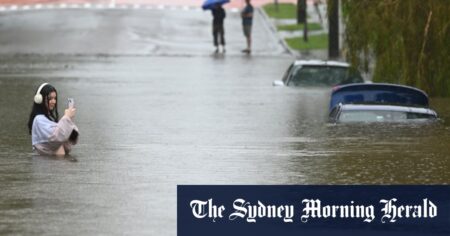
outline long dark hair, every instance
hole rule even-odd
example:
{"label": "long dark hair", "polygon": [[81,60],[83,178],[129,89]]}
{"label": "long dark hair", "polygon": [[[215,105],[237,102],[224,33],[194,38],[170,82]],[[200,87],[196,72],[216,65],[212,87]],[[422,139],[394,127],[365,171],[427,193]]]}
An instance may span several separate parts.
{"label": "long dark hair", "polygon": [[[42,103],[40,104],[33,102],[32,110],[29,117],[28,125],[29,133],[31,134],[32,127],[34,119],[36,116],[41,114],[46,116],[49,120],[51,120],[55,122],[58,122],[59,118],[59,116],[57,108],[57,102],[58,100],[56,95],[56,102],[55,107],[52,111],[48,111],[49,101],[48,97],[51,92],[55,92],[57,96],[57,94],[58,94],[56,90],[52,85],[48,84],[47,84],[41,89],[40,93],[42,96]],[[36,95],[37,91],[37,89],[35,93]]]}

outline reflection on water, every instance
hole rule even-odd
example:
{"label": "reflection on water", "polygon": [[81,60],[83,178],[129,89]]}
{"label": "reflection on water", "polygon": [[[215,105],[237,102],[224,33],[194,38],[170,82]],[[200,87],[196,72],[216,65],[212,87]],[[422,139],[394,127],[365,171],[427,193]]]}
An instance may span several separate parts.
{"label": "reflection on water", "polygon": [[[301,89],[272,87],[271,82],[280,77],[291,62],[289,58],[224,58],[218,61],[207,58],[89,58],[50,58],[46,60],[31,57],[2,62],[0,81],[0,122],[0,233],[36,234],[72,232],[76,234],[129,234],[176,235],[176,184],[437,184],[450,182],[449,168],[450,116],[449,99],[432,99],[432,105],[443,120],[435,124],[417,125],[374,124],[368,125],[335,125],[326,123],[330,89]],[[76,122],[81,132],[80,142],[69,159],[58,159],[33,156],[26,127],[34,90],[42,81],[49,81],[59,90],[59,100],[74,96],[78,109]],[[32,62],[34,66],[29,68],[24,65]],[[60,104],[60,115],[64,107]]]}

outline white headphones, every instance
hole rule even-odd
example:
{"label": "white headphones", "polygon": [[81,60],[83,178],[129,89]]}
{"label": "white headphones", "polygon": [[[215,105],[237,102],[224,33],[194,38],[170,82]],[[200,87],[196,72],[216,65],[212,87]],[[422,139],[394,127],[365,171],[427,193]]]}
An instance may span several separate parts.
{"label": "white headphones", "polygon": [[43,98],[41,94],[41,89],[42,91],[43,87],[47,85],[49,83],[44,83],[42,84],[41,84],[36,93],[34,97],[34,102],[37,104],[41,104],[43,100]]}

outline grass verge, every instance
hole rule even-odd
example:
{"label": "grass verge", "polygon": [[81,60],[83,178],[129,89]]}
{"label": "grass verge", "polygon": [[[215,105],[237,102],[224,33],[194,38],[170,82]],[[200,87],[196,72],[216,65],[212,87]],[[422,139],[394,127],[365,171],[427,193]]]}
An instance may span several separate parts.
{"label": "grass verge", "polygon": [[308,37],[308,42],[304,42],[303,37],[286,38],[285,40],[289,47],[295,50],[300,50],[321,49],[327,49],[328,47],[328,34],[322,34],[320,35],[313,35]]}
{"label": "grass verge", "polygon": [[[277,28],[280,31],[294,31],[303,30],[304,26],[304,24],[291,24],[287,25],[278,25]],[[308,31],[313,31],[322,30],[322,26],[318,23],[308,23]]]}
{"label": "grass verge", "polygon": [[297,12],[296,5],[292,3],[279,3],[278,6],[278,11],[277,9],[275,5],[276,4],[271,3],[263,6],[264,9],[268,16],[272,18],[279,19],[296,19],[297,15]]}

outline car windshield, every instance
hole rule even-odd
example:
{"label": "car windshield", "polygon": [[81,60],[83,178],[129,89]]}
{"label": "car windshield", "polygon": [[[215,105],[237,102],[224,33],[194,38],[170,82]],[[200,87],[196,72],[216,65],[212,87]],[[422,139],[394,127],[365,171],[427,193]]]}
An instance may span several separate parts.
{"label": "car windshield", "polygon": [[339,122],[393,122],[416,121],[424,121],[428,120],[436,118],[430,114],[417,113],[398,111],[391,111],[369,110],[343,110],[339,117]]}
{"label": "car windshield", "polygon": [[329,66],[303,66],[297,68],[292,75],[288,85],[293,86],[330,86],[349,83],[362,82],[362,77],[357,75],[353,76],[349,74],[349,68],[345,67]]}

